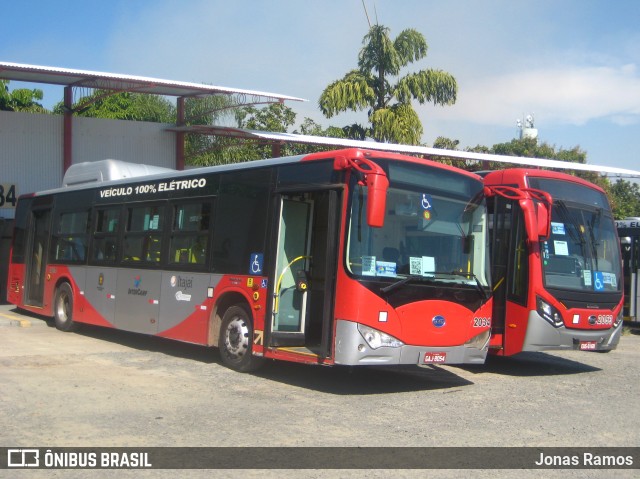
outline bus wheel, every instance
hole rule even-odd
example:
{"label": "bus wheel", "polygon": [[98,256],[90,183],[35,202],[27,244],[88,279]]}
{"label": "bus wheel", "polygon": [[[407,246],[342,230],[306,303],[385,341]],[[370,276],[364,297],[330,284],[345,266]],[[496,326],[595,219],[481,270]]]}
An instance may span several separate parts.
{"label": "bus wheel", "polygon": [[248,312],[242,305],[233,305],[224,314],[222,320],[219,338],[219,350],[224,364],[230,368],[240,372],[248,372],[256,369],[263,363],[263,358],[252,355],[253,326]]}
{"label": "bus wheel", "polygon": [[73,296],[71,286],[67,283],[62,283],[57,289],[55,295],[53,313],[56,328],[62,331],[68,332],[76,330],[79,325],[72,320],[73,303]]}

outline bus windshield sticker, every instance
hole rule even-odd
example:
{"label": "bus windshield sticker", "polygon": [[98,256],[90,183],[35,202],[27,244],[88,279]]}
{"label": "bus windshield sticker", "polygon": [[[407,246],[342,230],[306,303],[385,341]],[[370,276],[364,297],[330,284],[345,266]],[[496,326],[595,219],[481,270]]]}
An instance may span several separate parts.
{"label": "bus windshield sticker", "polygon": [[254,275],[262,274],[263,264],[263,253],[251,253],[250,257],[249,274]]}
{"label": "bus windshield sticker", "polygon": [[555,235],[565,235],[565,226],[563,223],[551,222],[551,226],[552,234]]}
{"label": "bus windshield sticker", "polygon": [[584,282],[585,286],[590,287],[592,283],[592,275],[591,270],[584,270],[583,274]]}
{"label": "bus windshield sticker", "polygon": [[428,273],[433,273],[435,270],[435,257],[430,257],[425,256],[421,257],[410,257],[410,275],[426,276],[431,275]]}
{"label": "bus windshield sticker", "polygon": [[616,275],[612,273],[604,272],[602,273],[603,277],[603,280],[604,284],[610,284],[613,288],[617,287],[617,282]]}
{"label": "bus windshield sticker", "polygon": [[396,277],[396,263],[392,262],[380,261],[376,261],[376,270],[377,276],[388,277]]}
{"label": "bus windshield sticker", "polygon": [[423,209],[426,210],[431,210],[433,206],[433,201],[431,195],[422,193],[422,197],[421,204]]}
{"label": "bus windshield sticker", "polygon": [[556,255],[563,256],[567,256],[569,255],[567,243],[566,241],[554,241],[554,251]]}
{"label": "bus windshield sticker", "polygon": [[604,282],[603,273],[598,271],[594,271],[594,290],[597,291],[603,291],[604,289]]}
{"label": "bus windshield sticker", "polygon": [[362,276],[376,276],[376,256],[362,256]]}

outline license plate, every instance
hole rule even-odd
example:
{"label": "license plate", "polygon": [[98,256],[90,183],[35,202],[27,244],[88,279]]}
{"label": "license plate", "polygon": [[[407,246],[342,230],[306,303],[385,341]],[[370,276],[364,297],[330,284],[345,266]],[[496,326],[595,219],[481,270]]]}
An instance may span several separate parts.
{"label": "license plate", "polygon": [[582,350],[596,350],[597,341],[581,341],[579,345],[579,349]]}
{"label": "license plate", "polygon": [[446,352],[427,352],[424,356],[424,363],[445,363],[446,361]]}

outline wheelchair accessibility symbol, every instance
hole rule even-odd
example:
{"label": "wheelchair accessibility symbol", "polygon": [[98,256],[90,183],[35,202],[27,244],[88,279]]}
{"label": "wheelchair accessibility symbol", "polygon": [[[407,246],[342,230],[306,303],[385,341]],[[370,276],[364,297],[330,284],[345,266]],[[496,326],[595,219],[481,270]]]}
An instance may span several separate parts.
{"label": "wheelchair accessibility symbol", "polygon": [[259,253],[251,253],[251,257],[249,269],[249,275],[257,275],[262,274],[263,266],[263,254]]}
{"label": "wheelchair accessibility symbol", "polygon": [[422,199],[421,204],[423,209],[426,210],[431,210],[432,208],[432,197],[428,194],[422,194]]}
{"label": "wheelchair accessibility symbol", "polygon": [[604,276],[602,272],[594,272],[594,290],[597,291],[603,291],[604,289]]}

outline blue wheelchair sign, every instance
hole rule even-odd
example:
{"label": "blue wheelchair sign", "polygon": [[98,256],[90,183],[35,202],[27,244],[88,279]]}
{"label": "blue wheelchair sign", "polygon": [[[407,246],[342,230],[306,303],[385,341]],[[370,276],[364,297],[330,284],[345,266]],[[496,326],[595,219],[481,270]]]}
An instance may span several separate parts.
{"label": "blue wheelchair sign", "polygon": [[258,275],[262,274],[263,268],[263,254],[259,253],[251,253],[250,257],[251,257],[249,268],[249,275]]}
{"label": "blue wheelchair sign", "polygon": [[602,272],[600,272],[596,271],[595,273],[594,271],[594,280],[593,284],[595,292],[596,291],[603,291],[604,289],[604,276]]}

